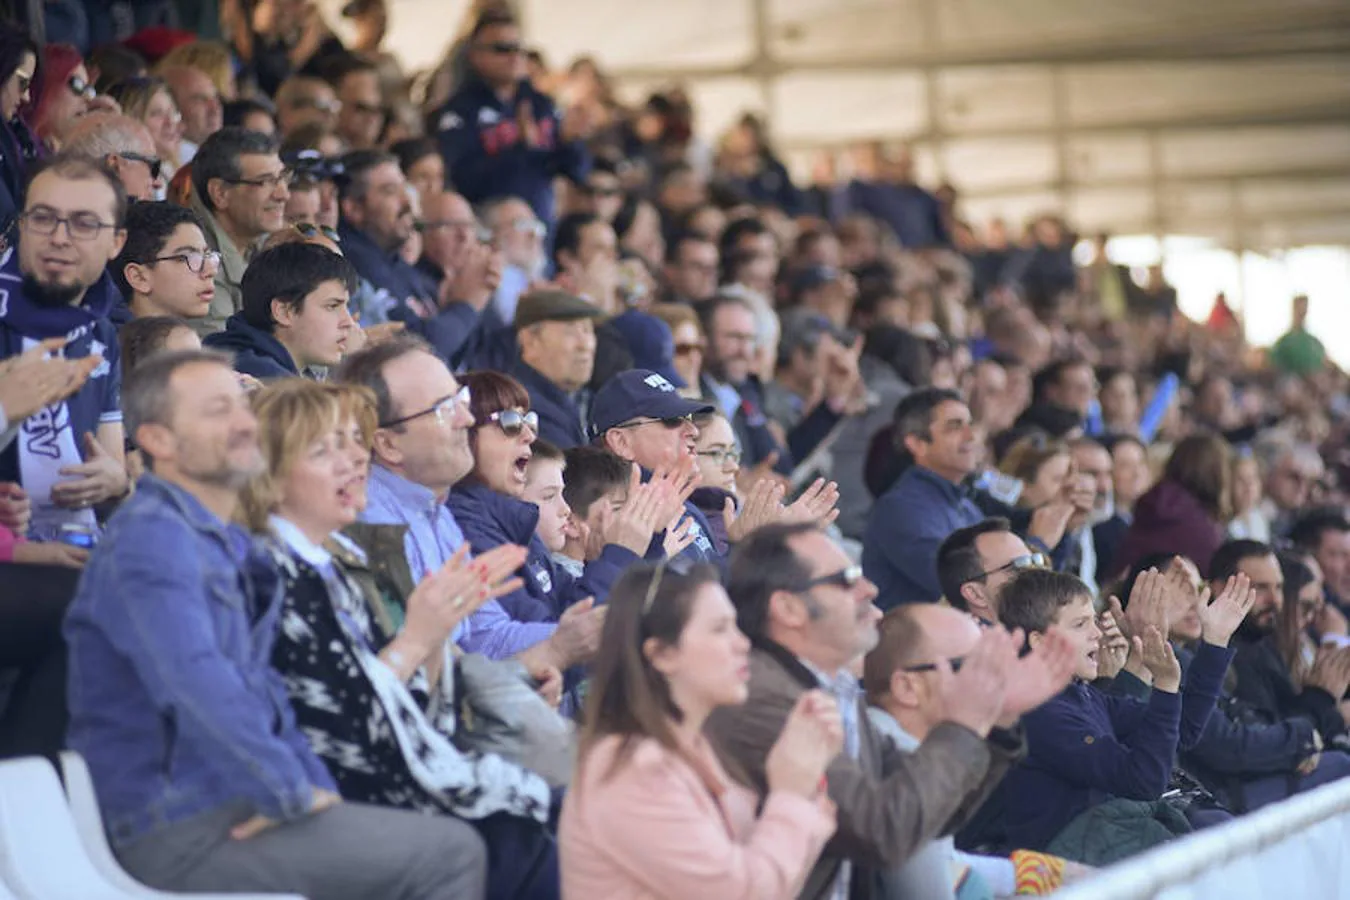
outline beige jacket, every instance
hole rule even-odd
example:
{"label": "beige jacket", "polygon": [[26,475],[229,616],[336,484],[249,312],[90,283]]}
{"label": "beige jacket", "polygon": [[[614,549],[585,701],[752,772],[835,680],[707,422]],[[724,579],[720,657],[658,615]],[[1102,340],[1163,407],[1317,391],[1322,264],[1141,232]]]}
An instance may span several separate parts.
{"label": "beige jacket", "polygon": [[[860,732],[859,758],[855,761],[842,753],[827,771],[829,795],[837,807],[838,829],[807,879],[800,896],[804,900],[828,900],[843,861],[852,862],[850,900],[872,900],[878,896],[878,873],[898,867],[930,841],[955,831],[973,815],[1013,763],[1025,755],[1026,743],[1019,732],[994,731],[986,741],[962,726],[946,723],[937,726],[914,754],[903,754],[871,725],[861,696],[857,713]],[[718,709],[705,729],[729,767],[741,770],[763,797],[766,790],[764,763],[800,693],[818,685],[813,674],[784,648],[765,642],[752,651],[748,702],[743,706]]]}
{"label": "beige jacket", "polygon": [[242,308],[242,278],[254,248],[248,246],[243,254],[235,245],[213,214],[207,209],[194,189],[192,194],[190,207],[202,222],[208,245],[221,253],[221,262],[214,280],[215,293],[206,316],[190,320],[192,326],[201,338],[224,330],[226,319]]}

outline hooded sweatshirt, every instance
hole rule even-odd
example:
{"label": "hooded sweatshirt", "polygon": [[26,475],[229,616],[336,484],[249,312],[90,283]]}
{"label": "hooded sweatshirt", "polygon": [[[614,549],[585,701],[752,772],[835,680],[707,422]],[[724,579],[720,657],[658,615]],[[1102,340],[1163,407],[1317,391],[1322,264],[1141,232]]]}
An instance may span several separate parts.
{"label": "hooded sweatshirt", "polygon": [[1143,495],[1136,504],[1133,521],[1121,543],[1113,562],[1114,575],[1129,569],[1139,560],[1153,553],[1168,552],[1186,556],[1194,562],[1201,573],[1207,573],[1213,555],[1223,541],[1223,532],[1192,492],[1177,482],[1165,478]]}
{"label": "hooded sweatshirt", "polygon": [[300,374],[297,365],[287,350],[275,336],[244,321],[241,314],[236,313],[228,318],[224,330],[207,336],[203,341],[204,346],[233,354],[235,370],[262,380],[290,377]]}

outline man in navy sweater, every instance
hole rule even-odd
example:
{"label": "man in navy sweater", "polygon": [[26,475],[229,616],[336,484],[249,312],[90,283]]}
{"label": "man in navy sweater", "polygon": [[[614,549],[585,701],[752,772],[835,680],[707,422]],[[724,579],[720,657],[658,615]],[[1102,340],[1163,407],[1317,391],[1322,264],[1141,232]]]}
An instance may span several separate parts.
{"label": "man in navy sweater", "polygon": [[1232,580],[1214,602],[1198,609],[1203,636],[1182,688],[1182,669],[1167,639],[1169,605],[1166,578],[1153,571],[1138,579],[1130,605],[1139,604],[1140,620],[1152,623],[1133,639],[1129,653],[1139,658],[1152,689],[1147,701],[1105,694],[1090,684],[1106,671],[1113,675],[1126,659],[1110,659],[1088,589],[1077,576],[1045,570],[1028,570],[1008,582],[999,594],[999,619],[1008,629],[1023,629],[1034,648],[1051,626],[1056,626],[1078,645],[1081,658],[1076,681],[1055,699],[1024,717],[1029,749],[1026,761],[1007,776],[998,791],[999,823],[984,837],[996,844],[1044,849],[1079,816],[1107,800],[1158,801],[1169,785],[1177,749],[1193,746],[1201,737],[1213,711],[1232,653],[1227,644],[1255,598],[1245,577]]}
{"label": "man in navy sweater", "polygon": [[551,225],[555,216],[552,180],[560,175],[581,183],[590,165],[583,142],[590,126],[578,112],[562,116],[550,98],[534,89],[526,76],[526,62],[518,25],[509,14],[489,12],[479,19],[469,37],[467,53],[471,76],[442,109],[435,128],[448,173],[456,189],[475,205],[497,197],[514,196],[524,199],[541,221]]}

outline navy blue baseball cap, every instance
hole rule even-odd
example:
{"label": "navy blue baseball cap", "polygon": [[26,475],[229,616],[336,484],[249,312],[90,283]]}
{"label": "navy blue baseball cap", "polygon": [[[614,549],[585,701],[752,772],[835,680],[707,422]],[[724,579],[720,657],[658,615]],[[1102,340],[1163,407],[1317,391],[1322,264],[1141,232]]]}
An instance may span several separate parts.
{"label": "navy blue baseball cap", "polygon": [[613,428],[635,419],[672,420],[715,411],[713,405],[681,396],[670,381],[659,373],[644,369],[633,369],[619,373],[604,384],[593,398],[590,410],[590,438],[594,440]]}
{"label": "navy blue baseball cap", "polygon": [[610,324],[622,334],[634,359],[635,365],[655,372],[661,375],[677,389],[689,386],[674,368],[674,340],[670,327],[662,320],[651,314],[637,310],[629,310],[610,320]]}

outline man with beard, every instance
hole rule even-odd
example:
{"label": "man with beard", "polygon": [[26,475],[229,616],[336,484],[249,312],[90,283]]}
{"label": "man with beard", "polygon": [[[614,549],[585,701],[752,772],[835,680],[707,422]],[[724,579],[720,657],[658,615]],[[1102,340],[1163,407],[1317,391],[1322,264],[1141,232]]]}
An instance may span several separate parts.
{"label": "man with beard", "polygon": [[0,454],[0,482],[18,482],[34,504],[28,536],[38,540],[56,540],[64,526],[97,529],[94,508],[127,494],[129,487],[124,465],[118,341],[109,315],[121,298],[105,268],[125,243],[124,220],[127,202],[119,181],[103,164],[85,158],[60,155],[52,158],[32,177],[19,223],[19,245],[0,268],[0,359],[16,356],[51,338],[67,339],[61,354],[67,359],[102,358],[80,390],[24,419],[18,439]]}
{"label": "man with beard", "polygon": [[223,330],[226,319],[243,308],[242,278],[248,263],[265,238],[284,227],[290,177],[279,156],[275,138],[238,127],[228,127],[211,134],[198,150],[192,165],[193,196],[190,206],[202,221],[208,242],[222,257],[215,278],[215,293],[207,316],[192,322],[202,336]]}
{"label": "man with beard", "polygon": [[285,892],[336,898],[391,897],[421,900],[483,895],[486,858],[483,843],[466,822],[342,802],[333,780],[296,725],[281,678],[267,664],[278,625],[284,583],[268,556],[239,525],[231,524],[241,486],[264,470],[257,424],[228,358],[209,351],[177,351],[152,356],[129,375],[126,398],[127,423],[150,469],[92,557],[63,629],[69,650],[70,746],[85,755],[115,852],[124,868],[139,881],[162,890],[189,892]]}

